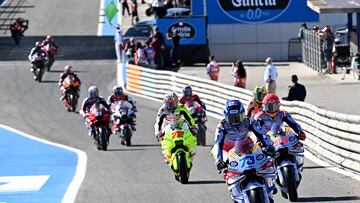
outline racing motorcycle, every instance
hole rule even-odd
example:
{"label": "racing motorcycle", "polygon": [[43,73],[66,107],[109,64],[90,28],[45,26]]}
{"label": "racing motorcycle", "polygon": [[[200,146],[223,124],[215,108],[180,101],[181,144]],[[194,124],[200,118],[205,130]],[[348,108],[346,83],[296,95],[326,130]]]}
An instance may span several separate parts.
{"label": "racing motorcycle", "polygon": [[174,119],[165,127],[164,131],[165,133],[160,142],[162,151],[166,161],[175,175],[175,179],[184,184],[188,183],[191,167],[192,169],[192,158],[195,154],[194,151],[197,144],[196,137],[192,135],[188,125],[184,121],[180,119],[176,120]]}
{"label": "racing motorcycle", "polygon": [[42,81],[42,78],[45,70],[45,63],[47,63],[48,59],[47,55],[46,54],[41,52],[38,52],[34,54],[31,59],[32,69],[32,70],[34,74],[34,80],[40,82]]}
{"label": "racing motorcycle", "polygon": [[123,101],[121,101],[116,104],[114,108],[112,108],[112,112],[114,112],[112,115],[112,120],[113,132],[114,134],[118,134],[121,139],[121,144],[128,146],[131,146],[131,138],[133,133],[131,124],[132,125],[135,121],[135,117],[134,110],[125,105]]}
{"label": "racing motorcycle", "polygon": [[185,103],[185,105],[187,108],[190,114],[194,120],[198,129],[197,138],[197,144],[203,146],[207,145],[206,144],[206,131],[207,127],[205,125],[206,120],[205,111],[202,107],[201,105],[200,105],[195,101],[190,100]]}
{"label": "racing motorcycle", "polygon": [[16,24],[11,24],[10,26],[11,36],[15,42],[17,46],[18,45],[19,45],[21,40],[23,29],[24,29],[23,26]]}
{"label": "racing motorcycle", "polygon": [[274,166],[273,161],[266,156],[260,148],[256,144],[252,151],[245,152],[240,154],[236,152],[234,148],[229,151],[227,161],[227,169],[224,175],[228,185],[231,192],[236,187],[240,187],[241,194],[232,193],[231,195],[234,202],[249,203],[272,203],[273,201],[272,197],[273,189],[275,188],[272,182],[276,177],[275,173],[276,173]]}
{"label": "racing motorcycle", "polygon": [[55,55],[56,55],[58,50],[55,46],[51,46],[49,42],[47,45],[42,47],[42,50],[46,52],[48,56],[49,59],[47,64],[46,65],[47,71],[50,71],[50,69],[53,64],[55,60]]}
{"label": "racing motorcycle", "polygon": [[75,112],[77,105],[79,96],[79,92],[80,84],[79,82],[75,80],[74,76],[70,75],[68,75],[64,80],[62,83],[62,88],[64,88],[65,93],[64,104],[68,111],[71,112]]}
{"label": "racing motorcycle", "polygon": [[297,201],[298,197],[297,188],[299,185],[301,180],[301,176],[300,171],[302,171],[303,164],[304,160],[304,149],[303,145],[292,131],[288,126],[284,131],[285,133],[275,135],[271,133],[268,133],[271,138],[276,151],[275,163],[277,170],[277,176],[276,183],[280,186],[282,196],[287,199],[288,197],[291,202]]}
{"label": "racing motorcycle", "polygon": [[97,149],[106,151],[109,143],[110,131],[109,127],[110,119],[110,112],[106,110],[106,108],[101,104],[93,104],[90,109],[88,115],[87,119],[90,126],[93,130],[94,134],[94,142],[97,146]]}

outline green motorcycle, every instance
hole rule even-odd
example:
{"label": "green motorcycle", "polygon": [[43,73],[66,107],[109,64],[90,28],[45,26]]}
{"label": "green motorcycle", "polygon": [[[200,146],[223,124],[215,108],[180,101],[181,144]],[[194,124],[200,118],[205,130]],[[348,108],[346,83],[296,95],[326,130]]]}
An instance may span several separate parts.
{"label": "green motorcycle", "polygon": [[166,126],[164,130],[165,134],[161,140],[161,144],[162,152],[164,156],[172,171],[174,172],[176,180],[184,184],[188,183],[189,176],[192,165],[192,159],[195,154],[195,148],[197,145],[197,140],[195,136],[191,132],[186,122],[182,121],[175,121],[177,122],[172,122]]}

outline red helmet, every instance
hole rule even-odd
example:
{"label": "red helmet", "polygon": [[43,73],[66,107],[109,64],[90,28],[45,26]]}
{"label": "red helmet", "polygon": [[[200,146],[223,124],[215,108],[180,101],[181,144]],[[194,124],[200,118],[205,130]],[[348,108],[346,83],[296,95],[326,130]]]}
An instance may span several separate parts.
{"label": "red helmet", "polygon": [[46,39],[49,40],[53,40],[53,37],[51,35],[47,35]]}
{"label": "red helmet", "polygon": [[272,117],[276,115],[280,108],[280,102],[279,98],[276,94],[272,93],[270,93],[265,96],[263,100],[264,111],[270,115]]}

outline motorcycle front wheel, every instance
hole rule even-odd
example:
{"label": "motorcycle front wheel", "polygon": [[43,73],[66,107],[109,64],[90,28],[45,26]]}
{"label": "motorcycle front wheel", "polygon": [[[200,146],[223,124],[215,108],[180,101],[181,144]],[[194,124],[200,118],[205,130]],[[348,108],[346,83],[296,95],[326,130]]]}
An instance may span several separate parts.
{"label": "motorcycle front wheel", "polygon": [[206,144],[206,133],[205,129],[203,125],[199,124],[198,127],[197,141],[197,145],[205,146]]}
{"label": "motorcycle front wheel", "polygon": [[186,157],[187,156],[183,153],[179,153],[177,157],[178,166],[179,170],[179,178],[181,183],[183,184],[187,184],[188,182],[189,176],[187,168]]}
{"label": "motorcycle front wheel", "polygon": [[297,187],[295,179],[295,175],[294,172],[293,167],[289,166],[285,166],[283,169],[283,176],[285,181],[285,185],[287,189],[288,193],[288,197],[291,202],[295,202],[298,200]]}
{"label": "motorcycle front wheel", "polygon": [[101,128],[99,129],[99,133],[100,137],[99,135],[100,140],[98,141],[101,143],[99,143],[101,147],[102,150],[106,151],[107,149],[107,139],[106,130],[105,130]]}
{"label": "motorcycle front wheel", "polygon": [[249,194],[248,193],[249,202],[254,203],[265,203],[264,197],[263,194],[263,189],[261,188],[257,188],[253,189],[248,192]]}

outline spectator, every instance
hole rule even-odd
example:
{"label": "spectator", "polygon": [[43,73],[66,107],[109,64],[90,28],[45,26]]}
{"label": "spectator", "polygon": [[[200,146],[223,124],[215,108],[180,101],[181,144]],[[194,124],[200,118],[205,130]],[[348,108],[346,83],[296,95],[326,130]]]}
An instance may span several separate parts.
{"label": "spectator", "polygon": [[145,67],[147,66],[146,59],[145,55],[146,55],[143,47],[141,43],[139,42],[138,41],[136,45],[135,60],[135,64],[141,66]]}
{"label": "spectator", "polygon": [[264,80],[266,84],[266,88],[268,93],[276,93],[276,80],[278,76],[278,74],[276,68],[272,63],[272,58],[270,57],[268,57],[265,62],[266,62],[267,66],[264,73]]}
{"label": "spectator", "polygon": [[207,73],[209,76],[211,80],[218,81],[219,74],[220,70],[220,68],[219,64],[217,64],[215,60],[215,56],[214,55],[210,55],[209,59],[210,63],[207,66]]}
{"label": "spectator", "polygon": [[117,61],[118,63],[122,61],[122,46],[121,48],[122,42],[122,30],[120,25],[119,23],[116,27],[116,32],[114,37],[115,47],[116,54],[117,58]]}
{"label": "spectator", "polygon": [[155,56],[154,49],[150,46],[150,42],[146,42],[145,45],[145,50],[144,48],[146,60],[148,65],[150,68],[154,68],[155,66],[154,60]]}
{"label": "spectator", "polygon": [[306,90],[305,86],[299,83],[298,84],[298,79],[297,75],[293,75],[292,74],[291,79],[294,84],[291,86],[289,86],[289,92],[287,97],[283,97],[283,100],[293,101],[296,100],[300,101],[304,101],[306,96]]}
{"label": "spectator", "polygon": [[158,37],[162,44],[165,44],[164,35],[160,32],[158,27],[157,26],[153,26],[150,38],[150,40],[153,36],[158,35]]}
{"label": "spectator", "polygon": [[125,14],[125,9],[130,17],[130,15],[129,7],[127,1],[127,0],[120,0],[120,1],[122,5],[122,16],[126,15]]}
{"label": "spectator", "polygon": [[130,38],[130,39],[126,45],[125,46],[125,52],[127,57],[127,61],[131,64],[135,63],[134,62],[134,57],[136,49],[135,49],[136,47],[135,40],[134,38]]}
{"label": "spectator", "polygon": [[324,61],[325,61],[327,65],[327,70],[324,72],[327,73],[331,73],[332,71],[332,53],[334,42],[334,36],[329,26],[327,26],[322,30],[323,32],[323,40],[322,49],[324,57]]}
{"label": "spectator", "polygon": [[163,63],[162,50],[162,44],[159,38],[159,35],[154,35],[152,38],[151,47],[153,48],[154,52],[154,56],[155,68],[158,69],[163,67]]}
{"label": "spectator", "polygon": [[[131,0],[132,4],[131,2],[131,17],[132,15],[131,21],[131,25],[132,25],[136,24],[139,20],[137,8],[138,8],[137,5],[137,0]],[[134,22],[135,19],[135,24]]]}
{"label": "spectator", "polygon": [[299,28],[298,39],[301,40],[304,38],[304,34],[305,30],[309,29],[307,28],[307,24],[305,23],[304,22],[301,26],[300,30]]}
{"label": "spectator", "polygon": [[179,58],[179,52],[180,40],[180,36],[178,35],[178,31],[175,29],[174,28],[172,35],[171,33],[167,33],[167,38],[168,40],[172,40],[172,48],[170,53],[170,57],[172,62],[172,66],[174,67],[179,65],[181,62],[181,60]]}
{"label": "spectator", "polygon": [[234,84],[234,86],[244,88],[246,88],[246,82],[247,76],[246,71],[241,60],[237,60],[232,66],[232,76]]}
{"label": "spectator", "polygon": [[163,5],[163,0],[153,0],[152,5],[153,10],[155,15],[155,18],[162,18],[164,16]]}

